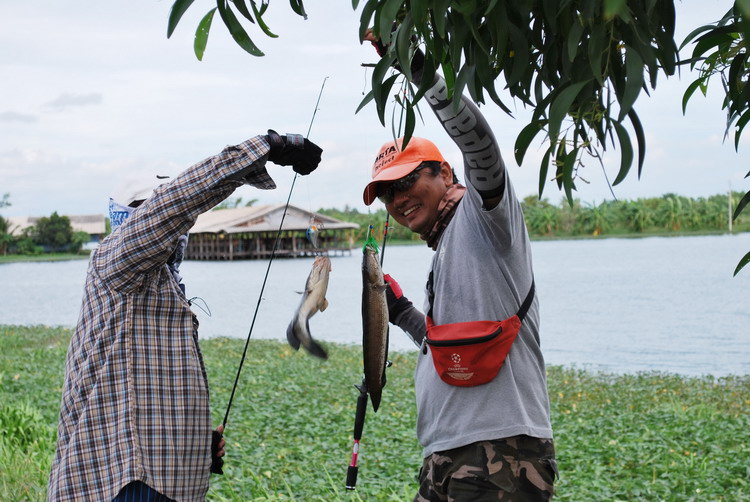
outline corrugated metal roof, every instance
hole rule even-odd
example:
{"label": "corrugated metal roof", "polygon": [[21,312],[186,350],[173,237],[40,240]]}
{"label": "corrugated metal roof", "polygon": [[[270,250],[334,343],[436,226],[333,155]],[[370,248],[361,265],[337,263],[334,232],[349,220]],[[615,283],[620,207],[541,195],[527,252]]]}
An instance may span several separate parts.
{"label": "corrugated metal roof", "polygon": [[[228,234],[250,232],[278,231],[285,205],[281,204],[268,205],[216,210],[201,214],[190,231],[191,234],[210,233],[224,233]],[[289,204],[283,226],[283,230],[307,230],[313,223],[322,229],[355,229],[360,226],[353,223],[343,222],[334,218],[305,210]]]}
{"label": "corrugated metal roof", "polygon": [[[91,235],[104,235],[106,231],[105,215],[97,214],[93,215],[68,215],[73,231],[80,231],[85,232]],[[36,224],[41,217],[8,217],[9,226],[11,235],[16,236],[21,235],[22,231],[27,228]]]}

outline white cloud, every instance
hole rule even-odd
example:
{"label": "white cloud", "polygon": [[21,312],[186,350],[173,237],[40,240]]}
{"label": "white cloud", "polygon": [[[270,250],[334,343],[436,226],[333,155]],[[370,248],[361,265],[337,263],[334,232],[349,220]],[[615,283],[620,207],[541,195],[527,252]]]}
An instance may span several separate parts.
{"label": "white cloud", "polygon": [[38,119],[36,116],[32,115],[18,113],[8,111],[10,112],[0,112],[0,122],[13,122],[32,123],[37,121]]}
{"label": "white cloud", "polygon": [[98,93],[79,94],[63,93],[51,101],[45,103],[44,107],[53,108],[59,110],[63,110],[70,107],[78,107],[92,105],[100,105],[102,102],[102,95]]}

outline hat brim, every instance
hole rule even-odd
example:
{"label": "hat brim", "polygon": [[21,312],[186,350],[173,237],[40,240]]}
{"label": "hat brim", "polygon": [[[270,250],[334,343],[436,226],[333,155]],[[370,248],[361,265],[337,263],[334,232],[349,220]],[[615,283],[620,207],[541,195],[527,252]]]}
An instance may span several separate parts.
{"label": "hat brim", "polygon": [[400,179],[409,174],[420,165],[422,164],[422,160],[415,161],[404,163],[397,166],[390,166],[386,169],[383,169],[365,188],[363,194],[364,203],[369,206],[377,197],[378,186],[383,183]]}

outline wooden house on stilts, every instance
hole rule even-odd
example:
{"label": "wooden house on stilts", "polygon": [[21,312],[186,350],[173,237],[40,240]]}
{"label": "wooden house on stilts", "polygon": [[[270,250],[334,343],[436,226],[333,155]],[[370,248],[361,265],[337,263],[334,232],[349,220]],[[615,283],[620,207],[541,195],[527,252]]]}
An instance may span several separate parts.
{"label": "wooden house on stilts", "polygon": [[[201,214],[190,231],[186,255],[186,259],[199,260],[232,260],[268,258],[272,253],[284,212],[285,204],[277,204],[216,210]],[[284,218],[275,257],[290,257],[309,256],[321,254],[336,255],[350,254],[354,242],[353,232],[360,225],[340,221],[334,218],[311,212],[289,205]],[[314,225],[317,229],[317,248],[307,238],[306,233]]]}

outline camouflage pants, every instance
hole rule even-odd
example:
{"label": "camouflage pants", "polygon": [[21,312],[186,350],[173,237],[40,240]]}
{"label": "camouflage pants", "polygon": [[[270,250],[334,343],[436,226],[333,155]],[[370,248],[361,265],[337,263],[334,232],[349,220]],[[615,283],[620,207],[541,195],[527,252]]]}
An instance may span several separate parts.
{"label": "camouflage pants", "polygon": [[435,453],[425,458],[419,475],[420,489],[413,502],[469,502],[499,501],[510,502],[531,502],[552,500],[553,486],[557,471],[553,441],[549,439],[540,439],[522,435],[504,439],[478,442],[454,449]]}

